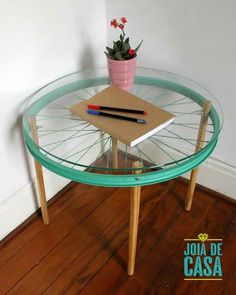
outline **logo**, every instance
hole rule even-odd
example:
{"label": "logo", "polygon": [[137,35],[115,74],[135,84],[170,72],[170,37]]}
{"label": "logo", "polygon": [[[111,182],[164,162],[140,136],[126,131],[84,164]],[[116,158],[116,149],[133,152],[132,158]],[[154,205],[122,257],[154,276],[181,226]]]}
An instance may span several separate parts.
{"label": "logo", "polygon": [[184,251],[184,280],[222,280],[222,266],[221,262],[222,252],[222,239],[209,239],[208,234],[206,233],[199,233],[198,238],[192,239],[183,239],[186,243],[186,247]]}

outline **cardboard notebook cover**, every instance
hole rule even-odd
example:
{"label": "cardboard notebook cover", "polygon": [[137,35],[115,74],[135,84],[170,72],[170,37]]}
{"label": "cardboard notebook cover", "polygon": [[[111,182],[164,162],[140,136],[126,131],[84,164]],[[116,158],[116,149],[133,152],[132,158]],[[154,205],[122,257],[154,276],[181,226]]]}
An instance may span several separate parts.
{"label": "cardboard notebook cover", "polygon": [[[163,128],[173,121],[176,117],[174,115],[150,103],[115,86],[111,86],[87,100],[74,105],[69,109],[71,113],[80,117],[107,133],[113,137],[131,147],[142,141]],[[112,107],[134,109],[146,111],[147,115],[132,114],[128,113],[116,112],[101,110],[103,112],[112,113],[131,117],[145,119],[146,124],[141,124],[134,122],[95,115],[87,114],[87,104],[93,104]]]}

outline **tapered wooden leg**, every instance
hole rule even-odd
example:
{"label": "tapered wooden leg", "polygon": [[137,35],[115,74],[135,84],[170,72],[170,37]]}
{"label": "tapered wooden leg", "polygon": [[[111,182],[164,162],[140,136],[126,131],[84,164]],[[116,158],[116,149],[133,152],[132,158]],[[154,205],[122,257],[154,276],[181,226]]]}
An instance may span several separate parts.
{"label": "tapered wooden leg", "polygon": [[43,176],[42,167],[39,163],[38,161],[34,160],[36,173],[37,183],[38,190],[41,207],[41,211],[44,224],[47,225],[49,224],[49,218],[47,205],[45,189]]}
{"label": "tapered wooden leg", "polygon": [[[129,236],[129,253],[128,264],[128,268],[127,272],[130,276],[134,274],[135,262],[136,252],[137,240],[138,228],[139,214],[140,200],[141,188],[142,187],[138,186],[137,187],[133,187],[131,191],[131,200],[130,215]],[[137,161],[133,165],[134,168],[140,168],[142,167],[141,163]],[[141,171],[142,170],[136,170],[135,173],[140,175]]]}
{"label": "tapered wooden leg", "polygon": [[194,193],[197,179],[197,178],[199,171],[199,167],[191,171],[190,179],[188,187],[187,194],[185,202],[185,209],[186,211],[190,211],[191,209]]}
{"label": "tapered wooden leg", "polygon": [[[195,150],[196,152],[200,150],[203,146],[207,127],[207,123],[211,107],[211,102],[207,99],[204,103],[203,107],[203,111],[200,123],[198,135],[197,142]],[[185,210],[190,212],[191,208],[194,194],[197,178],[197,176],[199,172],[199,167],[198,167],[191,171],[190,181],[189,182],[187,194],[185,202]]]}
{"label": "tapered wooden leg", "polygon": [[[43,176],[42,167],[37,160],[34,160],[35,167],[36,173],[37,185],[38,191],[41,207],[41,211],[44,224],[49,224],[49,217],[48,213],[46,197],[44,181]],[[34,141],[37,146],[39,144],[37,130],[37,126],[36,121],[34,116],[30,117],[31,134],[32,138]]]}
{"label": "tapered wooden leg", "polygon": [[112,137],[112,164],[113,168],[118,168],[118,152],[117,143],[117,139],[116,139]]}

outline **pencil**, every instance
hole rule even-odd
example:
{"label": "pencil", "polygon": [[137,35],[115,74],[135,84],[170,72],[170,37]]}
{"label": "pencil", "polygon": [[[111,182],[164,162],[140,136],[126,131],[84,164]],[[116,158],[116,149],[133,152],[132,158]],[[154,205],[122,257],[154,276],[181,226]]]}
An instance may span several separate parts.
{"label": "pencil", "polygon": [[86,111],[88,112],[86,113],[93,115],[99,115],[108,117],[118,119],[129,121],[136,122],[136,123],[145,124],[146,122],[145,120],[137,118],[123,116],[109,113],[107,113],[99,111],[91,110],[90,109]]}
{"label": "pencil", "polygon": [[124,108],[111,107],[105,106],[96,105],[92,104],[88,104],[88,109],[99,110],[106,110],[115,111],[131,113],[140,114],[146,115],[147,114],[146,111],[141,110],[137,110]]}

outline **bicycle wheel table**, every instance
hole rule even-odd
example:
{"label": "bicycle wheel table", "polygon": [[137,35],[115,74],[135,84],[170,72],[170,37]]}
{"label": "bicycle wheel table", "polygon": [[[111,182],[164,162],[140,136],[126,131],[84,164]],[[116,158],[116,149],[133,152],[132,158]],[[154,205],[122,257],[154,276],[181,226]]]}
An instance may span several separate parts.
{"label": "bicycle wheel table", "polygon": [[131,196],[131,203],[129,263],[128,273],[133,275],[137,234],[140,191],[140,186],[163,182],[177,177],[187,172],[192,171],[186,199],[186,210],[190,210],[199,166],[214,151],[222,124],[222,115],[220,107],[213,95],[207,90],[194,82],[180,76],[166,72],[152,69],[138,68],[131,93],[176,115],[174,122],[135,146],[131,148],[115,139],[79,117],[72,115],[69,111],[70,106],[76,103],[89,98],[110,85],[106,69],[77,72],[60,78],[37,91],[29,99],[23,117],[23,126],[26,145],[34,158],[43,218],[45,225],[49,222],[41,165],[62,176],[75,181],[93,185],[120,187],[134,187]]}

